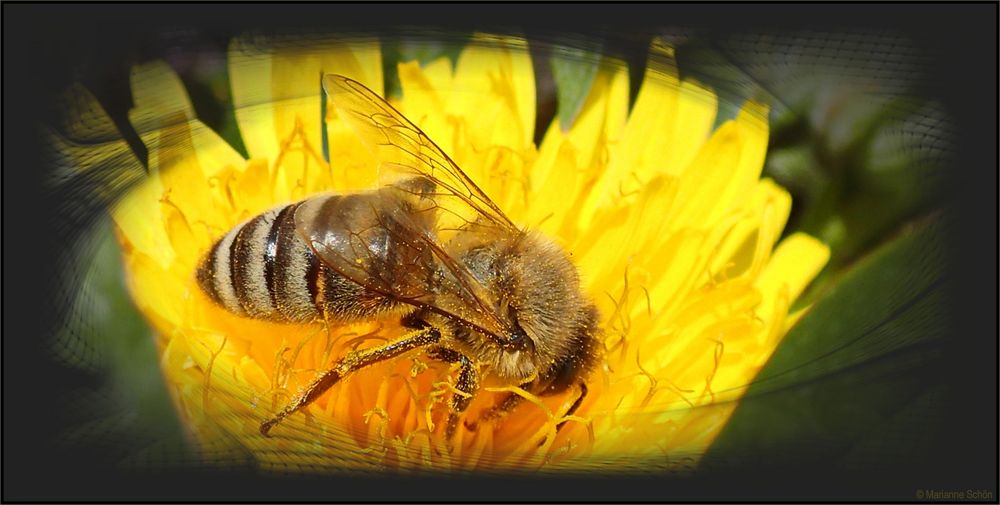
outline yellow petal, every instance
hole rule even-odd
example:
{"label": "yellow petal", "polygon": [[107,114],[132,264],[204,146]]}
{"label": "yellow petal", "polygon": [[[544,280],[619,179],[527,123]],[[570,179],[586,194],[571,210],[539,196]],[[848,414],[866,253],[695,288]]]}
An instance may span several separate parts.
{"label": "yellow petal", "polygon": [[[211,177],[227,166],[242,166],[243,160],[235,150],[197,119],[182,81],[167,64],[159,60],[133,68],[131,75],[131,87],[135,106],[129,112],[130,121],[152,152],[160,149],[159,160],[151,160],[151,164],[156,163],[159,167],[172,167],[171,160],[194,156],[204,168],[204,176]],[[150,146],[147,139],[156,144]]]}
{"label": "yellow petal", "polygon": [[768,311],[782,298],[794,301],[802,291],[827,263],[830,255],[829,247],[812,237],[801,233],[795,233],[779,243],[766,267],[761,273],[756,284],[762,295],[760,317],[766,321],[773,318]]}
{"label": "yellow petal", "polygon": [[[283,144],[292,141],[321,157],[323,142],[322,135],[326,112],[321,110],[323,101],[322,76],[334,72],[355,79],[381,95],[383,91],[383,82],[380,47],[376,41],[347,42],[335,40],[313,40],[304,45],[301,40],[270,39],[263,48],[255,39],[247,37],[233,40],[229,48],[229,70],[237,121],[245,144],[252,158],[264,158],[273,164],[281,152]],[[301,125],[301,134],[297,135],[297,125]]]}
{"label": "yellow petal", "polygon": [[[609,163],[610,147],[618,141],[624,129],[628,106],[628,72],[623,63],[611,60],[603,60],[590,91],[569,133],[563,133],[556,121],[551,124],[539,149],[537,161],[532,168],[532,188],[538,188],[536,194],[550,195],[539,209],[527,208],[529,222],[539,222],[545,219],[542,230],[554,230],[553,234],[568,240],[576,235],[579,229],[588,229],[596,208],[585,205],[590,189],[601,176]],[[570,159],[573,165],[566,164]]]}
{"label": "yellow petal", "polygon": [[167,64],[161,61],[156,61],[132,68],[130,77],[134,106],[129,112],[129,119],[133,126],[140,134],[161,128],[168,128],[195,118],[194,111],[183,85],[180,80]]}
{"label": "yellow petal", "polygon": [[[791,197],[789,193],[769,179],[764,179],[759,181],[752,191],[749,202],[736,217],[736,221],[718,248],[710,266],[713,275],[719,275],[723,278],[729,278],[741,275],[755,262],[755,255],[761,255],[756,259],[762,266],[770,255],[770,251],[785,225],[791,208]],[[762,241],[758,241],[758,237],[764,237]]]}
{"label": "yellow petal", "polygon": [[468,119],[473,141],[484,147],[492,145],[501,145],[515,149],[525,149],[532,141],[535,124],[535,84],[532,64],[525,41],[513,38],[476,35],[456,62],[453,84],[457,96],[452,96],[449,109],[454,114]]}
{"label": "yellow petal", "polygon": [[444,90],[453,90],[452,64],[448,58],[440,58],[422,67],[417,61],[401,62],[398,66],[398,74],[402,91],[399,107],[404,116],[416,125],[447,154],[460,165],[468,160],[460,158],[456,148],[458,144],[456,136],[457,132],[454,123],[448,121],[447,115],[439,113],[449,107]]}
{"label": "yellow petal", "polygon": [[620,141],[612,146],[611,162],[592,192],[588,205],[601,206],[615,204],[639,191],[643,185],[658,175],[676,176],[682,172],[707,139],[716,113],[716,100],[713,94],[694,82],[680,81],[672,58],[665,58],[673,52],[654,43],[645,76]]}
{"label": "yellow petal", "polygon": [[[400,103],[401,111],[424,131],[447,154],[497,203],[503,207],[524,204],[530,163],[533,159],[532,146],[534,128],[535,88],[531,62],[524,40],[510,38],[498,38],[478,34],[460,55],[452,75],[447,59],[439,59],[422,70],[416,62],[400,63],[399,72],[403,94]],[[507,184],[512,180],[524,181],[520,184]],[[508,211],[516,214],[517,208]]]}
{"label": "yellow petal", "polygon": [[[736,119],[724,123],[711,137],[680,176],[677,203],[665,217],[673,229],[689,226],[711,226],[735,209],[742,207],[759,176],[767,143],[767,122],[761,122],[761,115],[765,109],[755,103],[748,103]],[[711,199],[700,195],[714,195]]]}
{"label": "yellow petal", "polygon": [[184,264],[192,264],[210,238],[220,233],[212,224],[219,220],[219,210],[213,206],[204,181],[227,167],[242,167],[244,161],[226,142],[194,117],[187,95],[179,78],[164,62],[154,62],[132,69],[132,84],[135,106],[128,115],[149,152],[149,177],[117,205],[114,217],[123,234],[138,248],[166,268],[180,255]]}

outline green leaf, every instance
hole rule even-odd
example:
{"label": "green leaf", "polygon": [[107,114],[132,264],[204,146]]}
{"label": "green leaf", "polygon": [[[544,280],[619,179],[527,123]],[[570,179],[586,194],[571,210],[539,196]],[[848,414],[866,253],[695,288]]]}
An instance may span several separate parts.
{"label": "green leaf", "polygon": [[[907,411],[925,411],[945,396],[931,391],[933,364],[941,357],[947,328],[946,295],[942,280],[944,241],[942,235],[943,224],[936,220],[919,225],[877,250],[841,278],[790,333],[752,384],[731,419],[702,461],[706,467],[742,466],[767,462],[774,465],[845,461],[855,464],[892,461],[910,458],[928,431],[908,424],[919,423],[920,419],[906,416]],[[887,431],[906,434],[892,441],[878,435]]]}
{"label": "green leaf", "polygon": [[599,50],[595,51],[573,48],[561,48],[558,54],[553,54],[549,60],[556,89],[558,108],[557,114],[563,131],[568,131],[581,111],[597,73],[601,60]]}
{"label": "green leaf", "polygon": [[164,462],[186,457],[187,442],[160,370],[154,334],[133,304],[125,288],[122,256],[109,219],[105,218],[81,240],[77,262],[67,274],[67,281],[79,283],[67,325],[59,335],[54,351],[67,364],[94,375],[97,389],[92,389],[91,384],[83,384],[73,393],[83,399],[67,405],[73,411],[62,413],[71,421],[62,437],[80,446],[118,452],[119,457],[141,464],[152,458]]}
{"label": "green leaf", "polygon": [[797,195],[803,195],[809,202],[819,197],[819,191],[829,183],[829,176],[820,169],[820,164],[810,146],[801,144],[797,144],[788,147],[772,148],[768,153],[764,170],[768,175],[785,188]]}
{"label": "green leaf", "polygon": [[456,63],[461,52],[468,42],[468,36],[463,36],[447,42],[435,41],[423,41],[419,42],[409,41],[400,42],[398,48],[400,57],[400,61],[418,61],[421,65],[425,65],[443,57],[449,58],[453,66]]}

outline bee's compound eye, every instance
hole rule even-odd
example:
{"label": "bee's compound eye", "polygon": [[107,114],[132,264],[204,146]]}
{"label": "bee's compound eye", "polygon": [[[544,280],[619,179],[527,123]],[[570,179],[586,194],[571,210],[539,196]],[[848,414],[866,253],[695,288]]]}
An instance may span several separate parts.
{"label": "bee's compound eye", "polygon": [[509,341],[509,349],[515,351],[526,351],[531,347],[533,343],[526,333],[520,326],[516,326],[508,335]]}

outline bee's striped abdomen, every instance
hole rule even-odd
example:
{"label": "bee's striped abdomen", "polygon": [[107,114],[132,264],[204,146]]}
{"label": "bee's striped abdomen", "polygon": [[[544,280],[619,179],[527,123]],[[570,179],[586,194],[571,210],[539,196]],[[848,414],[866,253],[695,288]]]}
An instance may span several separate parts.
{"label": "bee's striped abdomen", "polygon": [[230,256],[232,243],[237,233],[243,227],[238,227],[233,229],[218,241],[214,245],[199,267],[197,274],[197,279],[204,292],[216,302],[231,312],[238,314],[244,313],[241,305],[237,299],[230,272]]}
{"label": "bee's striped abdomen", "polygon": [[298,203],[266,212],[233,229],[215,244],[200,266],[197,275],[200,286],[214,301],[233,313],[256,318],[295,322],[307,322],[321,315],[316,305],[315,286],[322,274],[314,267],[315,257],[306,244],[296,236],[294,228],[294,211]]}
{"label": "bee's striped abdomen", "polygon": [[[218,304],[235,314],[284,322],[308,322],[322,317],[345,322],[368,319],[395,310],[400,304],[393,299],[370,292],[326,266],[322,262],[296,231],[295,213],[301,202],[268,211],[233,229],[217,242],[199,266],[197,279],[204,292]],[[325,203],[337,202],[340,196],[322,197]]]}
{"label": "bee's striped abdomen", "polygon": [[272,288],[265,282],[266,252],[266,240],[270,230],[274,225],[277,211],[270,211],[256,217],[239,228],[230,244],[230,272],[235,297],[245,313],[251,317],[264,318],[272,317],[276,310],[270,294]]}
{"label": "bee's striped abdomen", "polygon": [[316,286],[320,278],[327,273],[321,270],[317,259],[309,247],[297,234],[295,228],[295,211],[300,204],[295,204],[284,207],[277,212],[275,223],[268,235],[265,260],[269,267],[266,274],[276,309],[278,319],[299,322],[309,321],[320,316],[322,312],[317,301]]}

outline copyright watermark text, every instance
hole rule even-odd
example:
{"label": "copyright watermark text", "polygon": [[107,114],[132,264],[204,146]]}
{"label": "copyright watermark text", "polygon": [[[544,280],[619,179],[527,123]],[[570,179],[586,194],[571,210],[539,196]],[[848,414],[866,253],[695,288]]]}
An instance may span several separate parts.
{"label": "copyright watermark text", "polygon": [[992,501],[994,497],[993,491],[984,489],[947,490],[937,489],[918,489],[915,493],[916,500],[937,501],[959,501],[963,500],[976,501]]}

